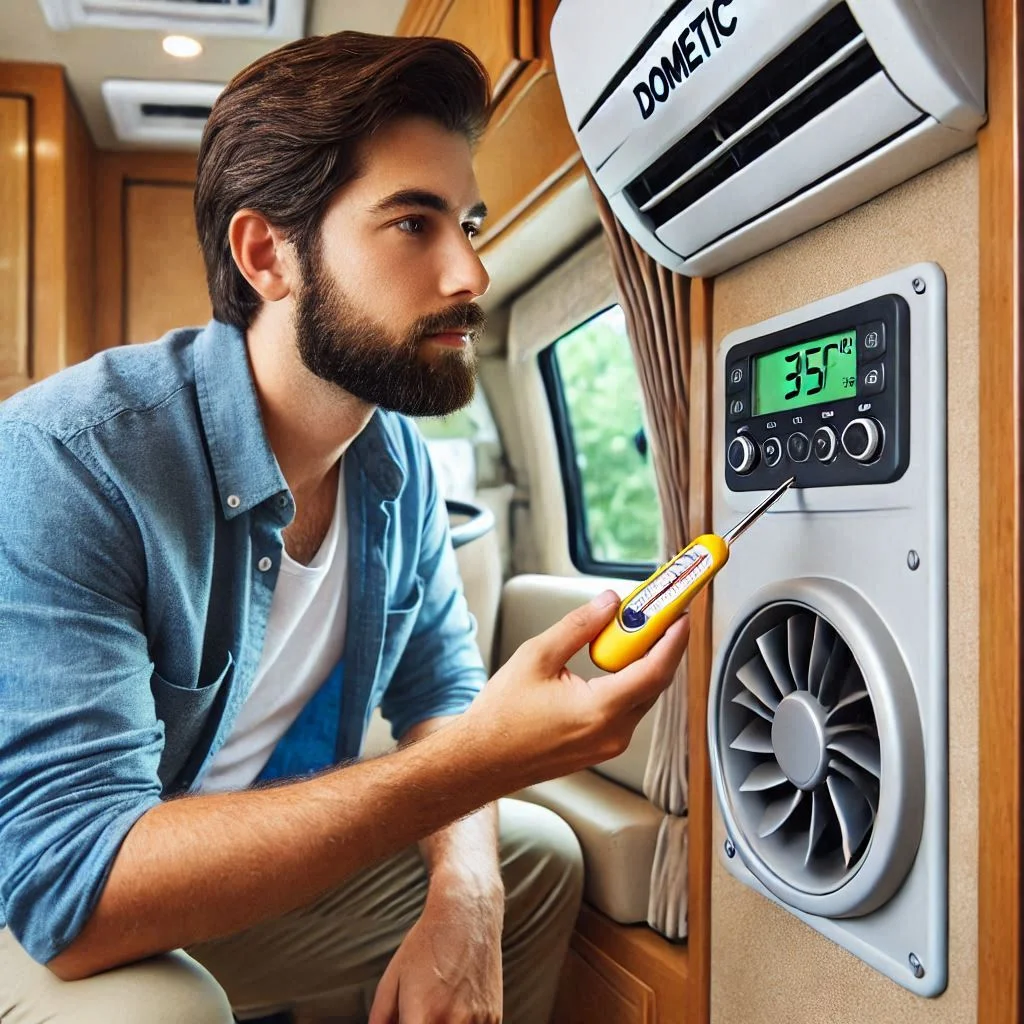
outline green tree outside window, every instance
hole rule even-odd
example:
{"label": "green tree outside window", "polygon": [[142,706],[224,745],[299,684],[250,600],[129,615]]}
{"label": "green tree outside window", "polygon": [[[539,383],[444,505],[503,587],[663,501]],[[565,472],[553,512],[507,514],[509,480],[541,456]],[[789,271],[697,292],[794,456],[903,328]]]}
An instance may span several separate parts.
{"label": "green tree outside window", "polygon": [[655,563],[661,560],[661,517],[653,468],[645,444],[643,408],[641,392],[621,308],[614,305],[555,342],[554,359],[563,387],[584,505],[589,548],[594,561],[613,563]]}

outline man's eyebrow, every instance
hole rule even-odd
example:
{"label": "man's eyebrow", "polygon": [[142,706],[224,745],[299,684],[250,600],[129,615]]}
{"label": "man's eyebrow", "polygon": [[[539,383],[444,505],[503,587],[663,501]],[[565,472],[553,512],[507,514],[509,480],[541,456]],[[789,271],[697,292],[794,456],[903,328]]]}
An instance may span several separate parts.
{"label": "man's eyebrow", "polygon": [[[376,203],[371,212],[382,213],[411,208],[427,208],[446,214],[451,212],[451,206],[443,196],[427,190],[407,189],[393,193]],[[487,206],[482,202],[478,202],[466,212],[466,220],[482,221],[487,216]]]}

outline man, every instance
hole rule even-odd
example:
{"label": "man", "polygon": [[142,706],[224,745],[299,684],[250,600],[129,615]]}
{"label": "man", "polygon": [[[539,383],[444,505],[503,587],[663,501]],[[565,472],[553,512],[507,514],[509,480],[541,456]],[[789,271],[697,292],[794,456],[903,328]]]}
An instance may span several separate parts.
{"label": "man", "polygon": [[[566,825],[544,810],[498,797],[617,754],[677,668],[687,637],[682,623],[644,659],[620,673],[585,684],[564,666],[612,617],[618,599],[608,593],[522,647],[486,686],[438,494],[417,432],[401,415],[447,414],[471,399],[486,274],[470,243],[485,214],[470,160],[489,103],[485,72],[468,52],[451,42],[345,34],[301,40],[265,57],[232,80],[210,115],[199,154],[195,209],[215,318],[204,330],[177,330],[157,343],[111,350],[0,405],[0,708],[0,1020],[218,1023],[300,1006],[374,1023],[546,1021],[582,887],[579,849]],[[356,763],[369,715],[379,703],[402,746],[396,753]]]}

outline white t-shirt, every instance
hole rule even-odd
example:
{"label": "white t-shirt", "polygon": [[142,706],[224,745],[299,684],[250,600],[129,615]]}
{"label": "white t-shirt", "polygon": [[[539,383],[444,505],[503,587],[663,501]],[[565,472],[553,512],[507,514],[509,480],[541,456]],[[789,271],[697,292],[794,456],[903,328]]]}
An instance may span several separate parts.
{"label": "white t-shirt", "polygon": [[341,658],[344,645],[347,619],[347,518],[345,512],[344,471],[339,472],[339,483],[334,516],[320,548],[308,565],[299,564],[282,551],[282,561],[269,612],[264,645],[253,688],[242,707],[227,740],[215,756],[200,786],[201,792],[220,792],[246,789],[258,777],[277,744]]}

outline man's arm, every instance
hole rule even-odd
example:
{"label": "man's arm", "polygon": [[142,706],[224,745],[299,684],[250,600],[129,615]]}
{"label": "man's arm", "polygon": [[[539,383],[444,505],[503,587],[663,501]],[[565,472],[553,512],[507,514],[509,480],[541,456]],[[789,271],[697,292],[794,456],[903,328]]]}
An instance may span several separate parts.
{"label": "man's arm", "polygon": [[672,678],[687,643],[686,621],[673,627],[646,657],[619,673],[586,682],[565,670],[566,661],[605,626],[615,612],[618,598],[609,592],[522,646],[458,720],[387,756],[341,768],[310,780],[261,790],[183,798],[149,809],[130,830],[115,859],[108,880],[89,921],[70,946],[48,964],[64,980],[81,978],[146,956],[231,933],[303,905],[352,874],[518,788],[574,771],[622,753],[639,721]]}
{"label": "man's arm", "polygon": [[[462,896],[482,908],[486,906],[498,913],[502,912],[504,898],[498,851],[498,821],[496,804],[488,804],[466,817],[456,821],[421,840],[420,849],[427,868],[431,888]],[[441,717],[422,722],[410,729],[401,742],[402,747],[420,740],[451,724],[457,717]]]}
{"label": "man's arm", "polygon": [[153,954],[232,933],[309,902],[356,871],[416,841],[499,795],[498,778],[479,772],[481,761],[476,738],[465,723],[387,756],[337,770],[310,780],[271,788],[170,800],[146,812],[129,832],[117,856],[103,892],[85,928],[67,949],[49,962],[50,969],[63,980],[76,979]]}

